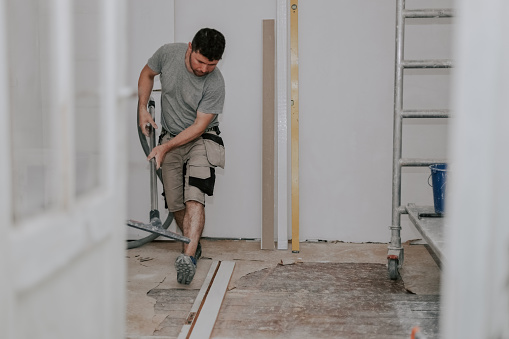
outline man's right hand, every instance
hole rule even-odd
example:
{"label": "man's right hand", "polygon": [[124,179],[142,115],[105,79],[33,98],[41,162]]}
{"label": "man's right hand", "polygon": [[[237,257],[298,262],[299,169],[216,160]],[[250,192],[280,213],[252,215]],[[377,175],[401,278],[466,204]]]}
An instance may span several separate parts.
{"label": "man's right hand", "polygon": [[141,107],[138,112],[139,116],[139,126],[142,131],[143,134],[148,137],[150,133],[149,125],[150,127],[151,125],[154,129],[158,128],[150,113],[148,111],[146,107]]}

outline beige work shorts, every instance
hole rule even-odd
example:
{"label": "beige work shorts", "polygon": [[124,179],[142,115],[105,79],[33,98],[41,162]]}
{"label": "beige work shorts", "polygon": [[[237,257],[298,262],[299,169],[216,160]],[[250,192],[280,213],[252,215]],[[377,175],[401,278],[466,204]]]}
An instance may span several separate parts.
{"label": "beige work shorts", "polygon": [[[185,203],[190,200],[199,202],[205,206],[205,194],[210,196],[213,195],[215,180],[215,167],[219,166],[224,168],[224,147],[221,140],[220,148],[215,147],[205,135],[205,138],[200,137],[167,153],[161,166],[164,192],[168,210],[171,212],[179,211],[185,208]],[[161,139],[161,144],[168,142],[173,137],[168,134]],[[213,132],[207,132],[215,138],[220,138]],[[220,159],[219,163],[216,162],[218,158]],[[208,159],[212,159],[213,164]]]}

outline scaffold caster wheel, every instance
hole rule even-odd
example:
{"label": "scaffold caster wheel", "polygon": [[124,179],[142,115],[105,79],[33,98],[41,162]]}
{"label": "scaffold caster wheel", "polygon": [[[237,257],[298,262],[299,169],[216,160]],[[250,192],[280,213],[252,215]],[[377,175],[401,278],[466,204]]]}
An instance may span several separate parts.
{"label": "scaffold caster wheel", "polygon": [[388,259],[388,273],[391,280],[397,280],[399,276],[398,267],[398,260],[396,259]]}

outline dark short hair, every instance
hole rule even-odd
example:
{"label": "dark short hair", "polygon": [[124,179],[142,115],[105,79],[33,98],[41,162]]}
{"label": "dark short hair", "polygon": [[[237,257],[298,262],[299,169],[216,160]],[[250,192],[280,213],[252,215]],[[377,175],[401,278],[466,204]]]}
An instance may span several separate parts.
{"label": "dark short hair", "polygon": [[214,29],[208,28],[202,28],[197,32],[192,41],[192,52],[198,52],[209,59],[210,61],[219,60],[221,59],[225,48],[225,39],[222,33]]}

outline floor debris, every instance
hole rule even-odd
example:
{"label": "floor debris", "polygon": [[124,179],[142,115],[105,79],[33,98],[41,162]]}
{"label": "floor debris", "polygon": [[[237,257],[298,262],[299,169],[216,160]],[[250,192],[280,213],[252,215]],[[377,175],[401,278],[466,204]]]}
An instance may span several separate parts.
{"label": "floor debris", "polygon": [[296,259],[298,260],[288,259],[281,259],[279,263],[277,264],[280,265],[284,266],[287,265],[291,265],[303,263],[303,261]]}
{"label": "floor debris", "polygon": [[[127,288],[128,292],[126,338],[133,339],[148,338],[175,339],[186,320],[212,260],[236,260],[236,267],[223,304],[229,308],[221,309],[216,329],[222,331],[212,335],[212,338],[342,338],[410,338],[409,326],[419,326],[428,338],[435,338],[436,329],[435,324],[439,311],[440,270],[424,246],[405,244],[405,265],[401,273],[403,278],[391,285],[387,278],[386,257],[388,244],[364,244],[321,242],[313,243],[301,243],[300,253],[296,255],[290,251],[261,251],[259,241],[204,240],[202,244],[205,256],[199,260],[197,274],[191,285],[183,287],[177,283],[173,263],[182,249],[180,243],[165,241],[156,241],[139,248],[128,250],[126,259],[128,266]],[[363,265],[375,265],[373,270],[359,269],[351,280],[352,268]],[[234,334],[227,333],[232,327],[239,330]],[[390,330],[395,330],[395,335],[386,335]],[[153,258],[142,262],[140,258]],[[318,305],[326,305],[322,310]],[[371,332],[377,335],[365,335]]]}

